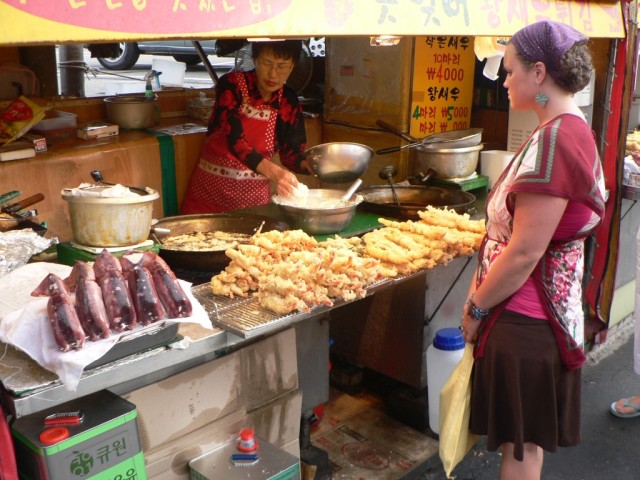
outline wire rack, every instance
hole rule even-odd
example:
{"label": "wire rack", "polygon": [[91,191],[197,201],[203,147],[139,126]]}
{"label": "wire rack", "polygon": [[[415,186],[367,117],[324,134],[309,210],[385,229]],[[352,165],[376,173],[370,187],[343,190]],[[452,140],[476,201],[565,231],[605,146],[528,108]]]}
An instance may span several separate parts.
{"label": "wire rack", "polygon": [[[248,338],[274,330],[284,328],[294,323],[324,312],[349,302],[341,300],[336,300],[333,307],[321,306],[314,307],[307,312],[297,312],[285,315],[279,315],[260,306],[257,297],[239,298],[229,298],[213,294],[208,283],[192,287],[192,292],[196,299],[201,303],[208,314],[213,324],[223,329],[231,332],[243,338]],[[398,278],[381,280],[367,287],[367,296],[379,289],[397,282]]]}

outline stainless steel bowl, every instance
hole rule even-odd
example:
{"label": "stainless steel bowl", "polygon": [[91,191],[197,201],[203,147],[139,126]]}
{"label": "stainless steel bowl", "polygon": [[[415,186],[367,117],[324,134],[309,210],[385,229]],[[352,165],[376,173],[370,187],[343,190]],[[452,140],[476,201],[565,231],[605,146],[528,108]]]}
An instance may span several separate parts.
{"label": "stainless steel bowl", "polygon": [[484,147],[481,145],[477,145],[472,147],[458,148],[427,149],[424,147],[417,147],[415,151],[415,157],[412,163],[412,169],[411,174],[416,174],[420,172],[425,173],[430,169],[434,169],[437,178],[442,179],[464,178],[470,175],[476,170],[480,151]]}
{"label": "stainless steel bowl", "polygon": [[107,119],[110,122],[118,125],[122,128],[133,129],[139,129],[151,127],[155,124],[157,107],[157,96],[148,98],[141,95],[121,95],[123,96],[108,97],[104,99]]}
{"label": "stainless steel bowl", "polygon": [[305,200],[282,199],[276,195],[271,199],[280,209],[288,224],[295,229],[301,229],[310,235],[336,233],[347,227],[355,214],[357,205],[363,201],[362,196],[358,195],[338,206],[334,206],[334,201],[337,205],[344,192],[339,190],[325,189],[310,189]]}
{"label": "stainless steel bowl", "polygon": [[352,182],[364,174],[374,153],[372,149],[368,146],[356,143],[342,142],[332,142],[314,146],[305,151],[305,158],[309,163],[312,168],[314,174],[321,180],[328,183],[341,183]]}

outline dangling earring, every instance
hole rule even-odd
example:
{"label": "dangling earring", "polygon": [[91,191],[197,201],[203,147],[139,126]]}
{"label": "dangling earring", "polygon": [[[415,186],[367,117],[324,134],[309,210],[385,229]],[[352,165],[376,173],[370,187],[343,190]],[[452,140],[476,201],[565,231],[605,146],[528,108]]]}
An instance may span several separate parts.
{"label": "dangling earring", "polygon": [[546,106],[547,102],[548,102],[549,98],[547,94],[543,92],[538,92],[535,97],[535,102],[542,106],[542,107]]}

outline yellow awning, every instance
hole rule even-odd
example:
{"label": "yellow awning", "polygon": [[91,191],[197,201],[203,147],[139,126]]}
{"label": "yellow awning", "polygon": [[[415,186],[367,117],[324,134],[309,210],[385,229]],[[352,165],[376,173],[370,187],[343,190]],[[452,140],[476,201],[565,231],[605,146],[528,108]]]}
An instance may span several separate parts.
{"label": "yellow awning", "polygon": [[445,1],[415,0],[81,0],[0,0],[0,45],[25,45],[122,41],[146,39],[199,39],[268,37],[273,38],[378,35],[436,35],[509,36],[522,27],[541,19],[550,19],[569,24],[591,37],[622,38],[625,34],[620,1],[595,1],[573,0],[553,2],[540,2],[517,0],[489,1],[471,0]]}

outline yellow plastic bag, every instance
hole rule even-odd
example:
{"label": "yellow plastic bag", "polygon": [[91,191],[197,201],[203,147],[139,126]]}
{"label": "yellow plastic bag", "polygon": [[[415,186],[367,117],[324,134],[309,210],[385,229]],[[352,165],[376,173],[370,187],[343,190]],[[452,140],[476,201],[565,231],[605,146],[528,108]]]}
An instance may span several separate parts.
{"label": "yellow plastic bag", "polygon": [[471,389],[471,374],[474,360],[473,355],[473,345],[466,344],[463,356],[442,389],[440,395],[440,423],[439,454],[448,478],[455,467],[464,457],[474,445],[477,439],[476,435],[469,432]]}
{"label": "yellow plastic bag", "polygon": [[19,96],[0,113],[0,145],[10,143],[22,135],[44,118],[46,109],[40,106],[36,103],[23,96]]}

